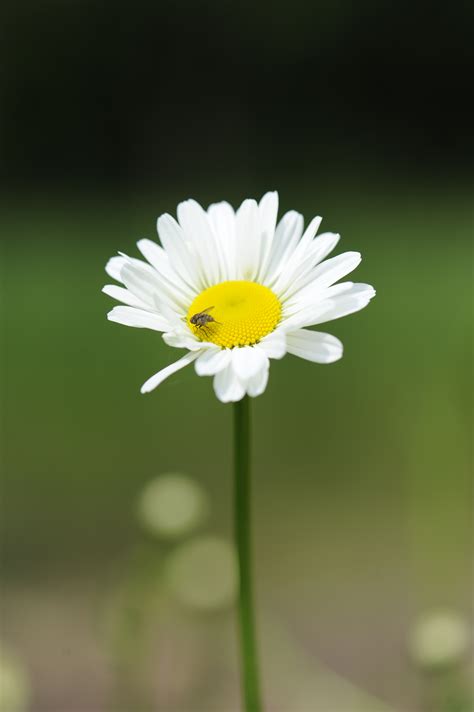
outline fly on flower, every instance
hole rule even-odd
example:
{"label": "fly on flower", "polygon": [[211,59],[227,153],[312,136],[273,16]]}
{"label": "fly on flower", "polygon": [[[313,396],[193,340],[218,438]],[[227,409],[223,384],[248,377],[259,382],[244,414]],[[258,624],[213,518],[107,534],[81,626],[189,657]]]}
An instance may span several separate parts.
{"label": "fly on flower", "polygon": [[270,359],[280,359],[287,353],[318,363],[330,363],[342,357],[343,345],[336,337],[310,328],[355,312],[366,306],[375,293],[371,285],[339,280],[356,268],[362,259],[358,252],[347,252],[325,260],[339,240],[339,235],[329,232],[316,236],[322,218],[315,217],[304,230],[303,215],[289,210],[277,224],[278,194],[270,191],[258,202],[248,199],[236,211],[226,202],[213,204],[205,211],[194,199],[178,204],[177,220],[167,214],[160,216],[157,227],[161,245],[144,238],[137,243],[145,261],[122,255],[110,258],[106,272],[124,286],[108,285],[102,291],[126,305],[114,307],[108,314],[109,320],[130,326],[162,331],[164,341],[170,346],[188,350],[184,356],[148,379],[142,387],[142,394],[153,390],[169,376],[194,361],[197,375],[213,376],[215,393],[222,402],[239,401],[246,394],[255,397],[264,392],[268,380]]}
{"label": "fly on flower", "polygon": [[213,316],[208,313],[215,308],[211,306],[191,316],[190,321],[191,324],[200,328],[204,327],[208,324],[213,322],[217,323]]}

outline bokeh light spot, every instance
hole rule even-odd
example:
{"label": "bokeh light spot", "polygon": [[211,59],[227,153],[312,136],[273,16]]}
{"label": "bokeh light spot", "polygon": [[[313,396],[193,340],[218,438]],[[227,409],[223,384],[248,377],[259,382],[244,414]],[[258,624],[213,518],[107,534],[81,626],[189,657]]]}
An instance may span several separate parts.
{"label": "bokeh light spot", "polygon": [[176,473],[168,473],[156,477],[146,484],[139,497],[138,504],[138,515],[143,526],[154,534],[166,538],[176,538],[190,533],[205,521],[210,509],[207,495],[200,485],[187,475]]}
{"label": "bokeh light spot", "polygon": [[207,536],[202,536],[182,545],[170,555],[166,565],[165,575],[168,586],[176,598],[184,605],[200,610],[210,610],[222,608],[231,605],[235,600],[237,589],[237,567],[234,549],[228,541],[222,538]]}
{"label": "bokeh light spot", "polygon": [[470,630],[467,621],[455,611],[447,610],[437,610],[423,614],[416,622],[411,632],[409,640],[409,648],[413,661],[422,667],[430,668],[454,665],[466,654],[470,641]]}
{"label": "bokeh light spot", "polygon": [[27,710],[30,697],[30,688],[27,676],[20,662],[0,648],[0,712],[24,712]]}

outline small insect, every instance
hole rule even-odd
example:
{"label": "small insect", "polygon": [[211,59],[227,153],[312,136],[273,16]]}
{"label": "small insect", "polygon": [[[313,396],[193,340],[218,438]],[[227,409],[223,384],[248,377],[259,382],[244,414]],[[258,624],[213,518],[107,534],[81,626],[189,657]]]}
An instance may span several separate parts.
{"label": "small insect", "polygon": [[209,323],[213,322],[220,325],[220,322],[217,322],[208,312],[215,308],[211,306],[202,311],[195,314],[190,318],[190,323],[200,328],[206,327]]}

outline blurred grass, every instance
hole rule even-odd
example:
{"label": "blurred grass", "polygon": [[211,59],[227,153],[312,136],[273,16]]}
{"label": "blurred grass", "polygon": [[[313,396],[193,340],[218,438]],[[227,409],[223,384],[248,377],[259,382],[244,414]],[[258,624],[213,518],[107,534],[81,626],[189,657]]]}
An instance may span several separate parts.
{"label": "blurred grass", "polygon": [[[405,518],[393,525],[408,541],[419,571],[420,557],[439,586],[453,566],[458,573],[465,562],[470,517],[468,508],[469,416],[472,380],[469,335],[471,315],[470,213],[467,198],[418,194],[342,193],[316,199],[295,192],[283,197],[283,210],[295,205],[308,219],[319,210],[326,216],[323,228],[342,232],[339,250],[360,249],[365,259],[353,278],[375,284],[379,295],[366,311],[320,328],[343,338],[346,358],[327,368],[290,358],[272,364],[269,389],[254,407],[255,443],[256,511],[265,540],[275,518],[273,506],[294,526],[308,516],[316,531],[325,518],[331,537],[345,539],[347,519],[365,523],[369,541],[394,509]],[[4,205],[2,219],[5,303],[4,386],[5,435],[2,538],[5,575],[30,575],[56,568],[90,566],[119,551],[135,534],[131,502],[142,484],[153,475],[170,469],[188,472],[209,486],[218,505],[214,521],[225,530],[229,520],[230,409],[216,402],[210,379],[197,379],[191,367],[175,376],[149,397],[139,395],[139,386],[148,376],[179,355],[162,344],[158,334],[108,323],[104,316],[113,303],[99,289],[108,281],[102,269],[108,257],[119,249],[135,255],[137,238],[154,235],[154,216],[176,205],[176,195],[154,201],[146,197],[120,202],[89,200]]]}

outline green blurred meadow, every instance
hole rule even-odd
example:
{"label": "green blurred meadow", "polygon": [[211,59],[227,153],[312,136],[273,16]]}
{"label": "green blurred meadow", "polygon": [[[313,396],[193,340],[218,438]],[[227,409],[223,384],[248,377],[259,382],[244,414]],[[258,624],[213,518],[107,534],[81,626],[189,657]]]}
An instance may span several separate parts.
{"label": "green blurred meadow", "polygon": [[[377,297],[363,312],[320,327],[344,340],[345,358],[330,366],[319,366],[290,357],[272,364],[268,391],[253,402],[255,550],[262,653],[269,710],[339,712],[363,710],[419,710],[427,681],[409,659],[406,642],[418,614],[444,606],[468,618],[471,611],[472,504],[471,463],[472,369],[472,213],[467,189],[348,178],[315,183],[305,180],[223,188],[206,185],[192,194],[204,204],[225,198],[236,204],[246,197],[280,187],[280,213],[295,207],[309,220],[316,213],[324,215],[323,229],[342,233],[338,251],[361,250],[364,260],[352,278],[376,285]],[[114,597],[130,573],[130,560],[145,558],[145,578],[157,576],[171,545],[153,541],[137,523],[136,502],[143,485],[162,472],[185,472],[208,492],[212,511],[201,532],[231,538],[231,408],[216,401],[210,379],[196,377],[191,367],[178,373],[150,395],[140,396],[140,383],[177,356],[154,332],[126,328],[105,320],[113,301],[99,291],[109,280],[103,270],[108,257],[120,250],[137,256],[136,240],[155,236],[155,218],[189,195],[160,190],[143,195],[12,198],[3,201],[0,213],[4,293],[3,370],[3,501],[0,536],[2,547],[2,642],[21,659],[31,684],[31,709],[44,712],[152,709],[185,711],[237,709],[238,692],[232,608],[204,614],[187,612],[158,593],[149,617],[140,624],[147,629],[149,655],[120,703],[115,696],[118,682],[128,675],[116,661],[104,628]],[[133,627],[127,649],[138,656],[139,636]],[[451,709],[469,710],[464,701]]]}

